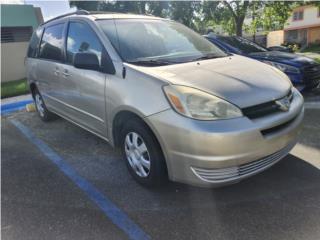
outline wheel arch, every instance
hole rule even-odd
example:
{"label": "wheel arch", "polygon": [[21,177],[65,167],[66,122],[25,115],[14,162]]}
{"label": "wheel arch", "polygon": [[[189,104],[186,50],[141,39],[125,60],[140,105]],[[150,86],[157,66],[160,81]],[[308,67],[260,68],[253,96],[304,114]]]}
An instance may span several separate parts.
{"label": "wheel arch", "polygon": [[30,91],[33,98],[34,98],[34,94],[37,89],[37,87],[35,83],[33,82],[29,84]]}
{"label": "wheel arch", "polygon": [[112,132],[112,143],[115,147],[119,147],[121,142],[120,143],[121,131],[122,127],[124,127],[125,122],[133,118],[137,119],[144,123],[145,125],[150,131],[154,136],[158,143],[163,155],[165,162],[168,174],[170,174],[170,164],[168,163],[167,152],[165,151],[165,147],[161,140],[159,135],[147,118],[142,116],[141,114],[128,110],[122,110],[116,113],[114,117],[112,123],[112,128],[111,126]]}

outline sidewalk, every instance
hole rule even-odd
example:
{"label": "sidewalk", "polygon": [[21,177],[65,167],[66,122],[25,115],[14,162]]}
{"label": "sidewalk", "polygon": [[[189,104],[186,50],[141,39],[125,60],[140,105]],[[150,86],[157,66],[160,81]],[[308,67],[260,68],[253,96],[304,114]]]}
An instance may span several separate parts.
{"label": "sidewalk", "polygon": [[15,96],[17,97],[12,97],[1,99],[1,105],[17,102],[28,100],[32,100],[32,98],[31,94],[25,94],[27,95]]}
{"label": "sidewalk", "polygon": [[320,59],[320,54],[319,53],[311,52],[297,53],[299,52],[295,53],[299,55],[300,55],[314,59]]}

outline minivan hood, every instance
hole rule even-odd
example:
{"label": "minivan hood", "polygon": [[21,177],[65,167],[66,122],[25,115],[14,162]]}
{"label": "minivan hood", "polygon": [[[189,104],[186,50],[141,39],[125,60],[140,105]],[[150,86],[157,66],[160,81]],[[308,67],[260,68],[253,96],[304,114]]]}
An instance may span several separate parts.
{"label": "minivan hood", "polygon": [[268,51],[266,52],[262,52],[252,53],[248,55],[250,57],[261,60],[275,61],[276,62],[283,63],[296,66],[304,66],[312,64],[314,64],[314,60],[310,58],[298,55],[298,54],[289,53],[277,51]]}
{"label": "minivan hood", "polygon": [[280,98],[286,95],[291,87],[290,80],[283,73],[268,65],[252,59],[236,55],[233,56],[207,60],[157,67],[144,67],[132,65],[127,65],[133,68],[144,73],[173,84],[188,86],[202,90],[224,99],[240,107],[241,108],[251,106],[270,101]]}

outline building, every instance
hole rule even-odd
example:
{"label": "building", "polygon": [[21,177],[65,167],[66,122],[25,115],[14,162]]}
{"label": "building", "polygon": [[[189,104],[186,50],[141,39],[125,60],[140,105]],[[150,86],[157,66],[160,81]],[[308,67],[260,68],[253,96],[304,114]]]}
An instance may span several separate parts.
{"label": "building", "polygon": [[33,7],[33,5],[11,4],[1,4],[1,74],[1,82],[4,82],[22,79],[26,76],[24,62],[28,46],[29,41],[33,32],[39,24],[43,23],[43,17],[40,8]]}
{"label": "building", "polygon": [[281,46],[284,42],[284,31],[282,30],[278,30],[276,31],[272,31],[267,34],[267,47],[277,46]]}
{"label": "building", "polygon": [[284,42],[293,43],[298,43],[302,46],[307,46],[311,44],[320,44],[320,7],[312,5],[306,5],[308,6],[303,6],[293,9],[292,15],[289,18],[284,28]]}

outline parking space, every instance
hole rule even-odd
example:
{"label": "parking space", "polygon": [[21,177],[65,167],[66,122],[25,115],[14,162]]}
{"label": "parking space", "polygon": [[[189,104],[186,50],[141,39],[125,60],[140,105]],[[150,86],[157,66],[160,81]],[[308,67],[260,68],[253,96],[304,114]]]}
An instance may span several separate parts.
{"label": "parking space", "polygon": [[[170,183],[161,189],[147,189],[137,184],[130,176],[119,152],[113,149],[103,140],[62,119],[47,123],[42,123],[35,113],[17,112],[2,117],[2,233],[2,239],[126,239],[138,237],[137,230],[143,231],[145,239],[307,239],[314,240],[320,238],[320,109],[306,109],[304,125],[298,144],[291,154],[270,169],[260,174],[235,185],[217,189],[202,189],[175,183]],[[109,206],[113,204],[119,209],[117,217],[126,216],[128,221],[116,222],[112,213],[113,209],[103,210],[90,196],[88,189],[82,188],[59,167],[50,160],[50,154],[44,154],[37,142],[33,142],[14,125],[15,122],[21,123],[38,139],[42,142],[80,177],[86,181],[109,201]],[[123,227],[129,224],[131,229],[128,233]]]}

